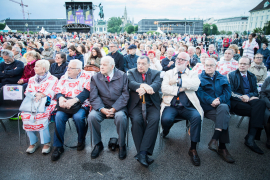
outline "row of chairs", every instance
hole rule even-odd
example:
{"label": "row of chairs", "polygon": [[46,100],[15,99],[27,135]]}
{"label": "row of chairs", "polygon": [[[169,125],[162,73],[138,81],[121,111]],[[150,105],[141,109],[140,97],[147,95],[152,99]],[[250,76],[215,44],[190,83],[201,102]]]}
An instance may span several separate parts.
{"label": "row of chairs", "polygon": [[[17,101],[9,100],[4,100],[3,95],[3,88],[1,88],[0,93],[0,122],[4,130],[7,131],[7,130],[4,123],[3,124],[3,120],[8,119],[15,116],[17,113],[18,115],[18,119],[20,115],[19,108],[23,100],[15,100]],[[181,117],[176,117],[175,119],[175,123],[177,123],[181,121],[186,121],[186,132],[188,131],[189,127],[189,121],[185,119],[179,118]],[[20,138],[21,140],[20,133],[20,121],[18,120],[18,126],[19,142],[21,144]],[[240,120],[237,125],[237,128],[239,128],[245,116],[242,116]],[[90,124],[89,127],[90,131],[90,135],[91,147],[92,145],[92,130]],[[128,147],[129,132],[129,129],[128,127],[126,138],[127,144]],[[69,128],[71,129],[70,123],[68,120]],[[129,128],[129,117],[128,119],[128,126]],[[159,134],[161,134],[160,129],[159,127]],[[22,93],[22,97],[24,97],[23,91]],[[11,86],[15,86],[13,85],[8,85]],[[235,115],[237,114],[233,114],[231,115]],[[68,119],[71,120],[72,118]],[[18,86],[17,84],[16,86]],[[108,120],[110,120],[109,118]]]}

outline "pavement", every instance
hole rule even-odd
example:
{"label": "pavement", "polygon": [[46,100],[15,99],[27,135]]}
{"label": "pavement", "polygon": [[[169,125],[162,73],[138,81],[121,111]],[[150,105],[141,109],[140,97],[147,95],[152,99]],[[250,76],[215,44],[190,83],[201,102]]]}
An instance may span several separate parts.
{"label": "pavement", "polygon": [[[60,159],[53,163],[50,158],[51,154],[45,156],[41,152],[42,146],[39,147],[36,152],[30,155],[25,152],[29,145],[28,137],[26,137],[23,129],[21,127],[21,145],[19,144],[18,131],[18,121],[2,120],[8,129],[6,133],[0,124],[0,180],[34,179],[45,180],[52,179],[56,180],[65,179],[106,179],[110,180],[115,179],[124,179],[147,180],[152,179],[156,180],[163,179],[240,179],[251,180],[270,179],[270,150],[265,147],[266,137],[264,130],[262,133],[261,141],[257,141],[257,145],[266,153],[264,155],[260,155],[253,152],[244,145],[244,138],[247,132],[248,126],[248,118],[246,117],[239,128],[235,127],[241,118],[238,116],[232,116],[230,123],[230,135],[231,143],[227,145],[227,148],[236,161],[234,164],[229,164],[224,161],[214,152],[208,149],[207,145],[213,134],[214,130],[212,121],[208,119],[204,119],[200,142],[197,149],[201,160],[201,166],[197,167],[193,166],[188,155],[188,150],[190,146],[189,136],[185,127],[185,122],[178,122],[172,128],[167,138],[157,138],[154,152],[152,158],[156,160],[153,164],[146,168],[139,164],[134,158],[136,151],[131,133],[129,130],[129,144],[127,158],[124,160],[118,160],[118,151],[114,152],[110,151],[107,146],[110,137],[117,137],[116,130],[113,120],[105,120],[102,124],[102,138],[105,149],[97,159],[90,159],[92,148],[90,144],[90,136],[88,131],[86,139],[86,147],[82,152],[75,149],[66,148]],[[71,131],[66,125],[65,142],[68,145],[77,145],[77,136],[76,129],[73,122],[71,122]],[[53,141],[54,125],[52,122],[50,126],[51,137]]]}

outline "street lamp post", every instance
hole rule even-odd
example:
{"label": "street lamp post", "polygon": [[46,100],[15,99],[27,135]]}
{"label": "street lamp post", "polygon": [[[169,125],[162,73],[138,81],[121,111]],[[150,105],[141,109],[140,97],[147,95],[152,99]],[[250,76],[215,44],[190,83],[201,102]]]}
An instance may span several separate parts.
{"label": "street lamp post", "polygon": [[211,32],[211,36],[212,34],[212,32],[213,26],[210,26]]}
{"label": "street lamp post", "polygon": [[122,21],[122,28],[121,32],[123,33],[124,25],[124,21],[125,19],[123,15],[121,19]]}
{"label": "street lamp post", "polygon": [[268,25],[268,22],[267,22],[265,23],[264,24],[264,34],[266,34],[266,29]]}
{"label": "street lamp post", "polygon": [[[28,27],[28,23],[25,24],[26,28]],[[25,30],[28,32],[28,29]]]}

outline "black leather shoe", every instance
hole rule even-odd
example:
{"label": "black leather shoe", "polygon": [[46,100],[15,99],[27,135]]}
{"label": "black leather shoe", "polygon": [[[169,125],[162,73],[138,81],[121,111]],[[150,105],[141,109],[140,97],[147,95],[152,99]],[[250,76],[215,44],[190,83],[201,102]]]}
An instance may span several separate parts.
{"label": "black leather shoe", "polygon": [[78,143],[77,146],[77,151],[82,151],[85,147],[85,142],[81,142],[83,143]]}
{"label": "black leather shoe", "polygon": [[126,158],[126,145],[123,145],[125,146],[119,147],[119,159],[122,160]]}
{"label": "black leather shoe", "polygon": [[[154,159],[151,158],[147,155],[146,157],[148,158],[146,159],[149,166],[150,165],[154,162]],[[135,155],[137,156],[134,156],[137,161],[138,159],[139,154]]]}
{"label": "black leather shoe", "polygon": [[254,140],[254,137],[253,137],[249,135],[248,134],[245,138],[245,143],[243,143],[253,151],[259,154],[264,154],[264,153],[256,144]]}
{"label": "black leather shoe", "polygon": [[161,134],[164,139],[169,133],[169,131],[167,131],[163,130],[162,134]]}
{"label": "black leather shoe", "polygon": [[55,147],[55,148],[51,156],[51,160],[53,161],[57,161],[60,157],[63,152],[64,152],[64,148],[62,147]]}
{"label": "black leather shoe", "polygon": [[97,144],[96,144],[92,152],[91,153],[91,158],[95,159],[96,158],[98,157],[100,153],[104,148],[103,143],[101,142]]}
{"label": "black leather shoe", "polygon": [[228,151],[227,149],[218,149],[217,153],[222,157],[222,159],[229,163],[234,163],[235,161]]}
{"label": "black leather shoe", "polygon": [[208,147],[209,149],[217,152],[218,150],[218,144],[217,140],[213,139],[211,139],[210,143],[209,141]]}
{"label": "black leather shoe", "polygon": [[266,144],[266,146],[269,150],[270,148],[270,142],[267,141]]}
{"label": "black leather shoe", "polygon": [[189,154],[190,157],[193,164],[193,165],[198,166],[200,166],[200,159],[198,155],[196,150],[194,148],[193,150],[189,150],[188,154]]}
{"label": "black leather shoe", "polygon": [[149,165],[147,161],[147,155],[139,154],[135,156],[135,159],[137,159],[137,161],[141,163],[143,166],[148,167]]}

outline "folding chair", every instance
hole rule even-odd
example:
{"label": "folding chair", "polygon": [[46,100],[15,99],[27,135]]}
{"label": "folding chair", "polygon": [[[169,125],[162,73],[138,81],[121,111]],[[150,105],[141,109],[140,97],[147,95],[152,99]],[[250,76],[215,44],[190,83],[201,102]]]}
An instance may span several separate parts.
{"label": "folding chair", "polygon": [[[0,90],[0,122],[5,131],[6,131],[6,129],[5,125],[2,120],[11,118],[12,117],[17,114],[18,114],[18,124],[19,140],[19,144],[20,142],[20,126],[19,119],[20,113],[19,108],[23,100],[24,96],[23,87],[22,90],[22,99],[20,100],[4,100],[4,97],[3,86]],[[17,84],[13,85],[14,84],[10,84],[5,86],[22,86]]]}
{"label": "folding chair", "polygon": [[238,115],[234,112],[230,112],[231,115],[235,115],[241,117],[241,118],[238,123],[236,127],[239,128],[244,118],[246,117],[250,118],[247,116],[242,116]]}
{"label": "folding chair", "polygon": [[[127,125],[126,140],[126,144],[128,148],[129,136],[129,122],[130,118],[128,117],[127,117]],[[92,129],[90,124],[89,122],[90,136],[91,147],[93,147],[92,144],[93,141],[92,136]],[[106,120],[115,120],[113,119],[109,118],[111,119],[103,119]]]}

